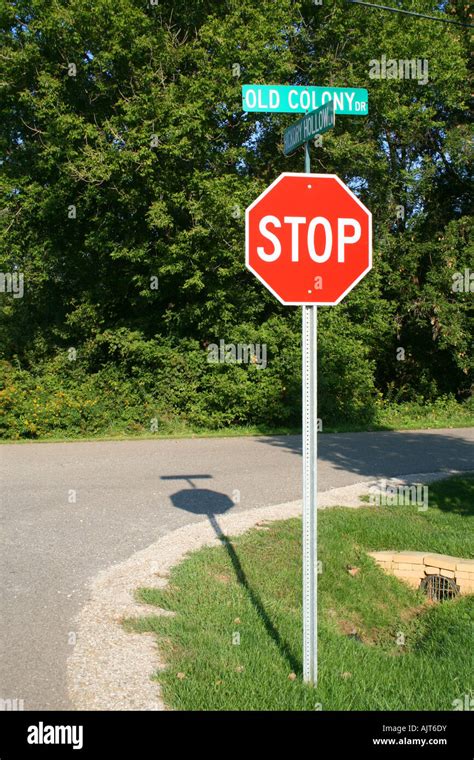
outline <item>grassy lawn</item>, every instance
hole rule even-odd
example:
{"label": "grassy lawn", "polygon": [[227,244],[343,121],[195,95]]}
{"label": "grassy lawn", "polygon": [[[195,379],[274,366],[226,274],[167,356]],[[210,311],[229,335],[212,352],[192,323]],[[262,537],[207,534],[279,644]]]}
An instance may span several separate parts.
{"label": "grassy lawn", "polygon": [[[319,556],[323,564],[319,582],[319,684],[315,690],[302,682],[301,645],[301,522],[297,519],[276,523],[224,541],[221,547],[200,549],[173,570],[168,588],[161,590],[140,589],[141,600],[175,612],[175,616],[152,616],[125,624],[132,629],[155,632],[168,668],[155,676],[161,682],[166,705],[175,710],[453,710],[452,701],[472,692],[472,637],[474,618],[474,600],[472,596],[436,604],[379,569],[366,551],[390,549],[425,550],[469,557],[474,555],[473,534],[468,529],[474,509],[474,477],[455,477],[429,486],[429,510],[420,513],[415,506],[344,508],[328,509],[319,513]],[[353,575],[348,572],[347,565],[360,569]]]}

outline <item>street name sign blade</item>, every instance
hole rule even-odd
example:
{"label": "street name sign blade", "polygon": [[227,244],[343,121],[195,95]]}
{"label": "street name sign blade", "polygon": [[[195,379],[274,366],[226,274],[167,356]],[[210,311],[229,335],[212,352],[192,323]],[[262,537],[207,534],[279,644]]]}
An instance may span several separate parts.
{"label": "street name sign blade", "polygon": [[308,114],[286,129],[284,133],[284,154],[288,155],[306,142],[314,138],[316,135],[323,134],[335,126],[335,116],[334,101],[331,100],[320,107]]}
{"label": "street name sign blade", "polygon": [[274,112],[295,113],[304,113],[314,110],[330,100],[334,101],[335,113],[341,115],[367,116],[369,111],[368,104],[368,91],[364,88],[345,88],[337,87],[270,85],[250,84],[242,86],[242,107],[245,112],[255,112],[270,113]]}
{"label": "street name sign blade", "polygon": [[335,175],[301,173],[283,173],[246,209],[246,267],[285,305],[336,305],[372,268],[372,222],[371,213],[343,182]]}

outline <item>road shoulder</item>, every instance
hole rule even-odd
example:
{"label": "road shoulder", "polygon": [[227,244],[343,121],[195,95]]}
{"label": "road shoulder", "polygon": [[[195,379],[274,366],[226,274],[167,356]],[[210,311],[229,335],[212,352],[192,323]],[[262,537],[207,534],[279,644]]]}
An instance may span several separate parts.
{"label": "road shoulder", "polygon": [[[165,586],[172,567],[184,559],[187,554],[204,546],[219,545],[219,539],[210,521],[205,520],[175,530],[129,558],[100,572],[90,583],[89,598],[77,617],[75,623],[77,642],[68,661],[68,690],[70,700],[74,710],[131,710],[162,711],[166,709],[161,697],[159,684],[151,679],[152,674],[164,666],[153,634],[140,634],[127,632],[121,623],[125,619],[156,613],[157,609],[135,601],[135,591],[141,587],[153,588]],[[301,500],[265,507],[261,507],[218,516],[218,526],[226,535],[239,535],[260,523],[297,517],[301,514]],[[369,495],[374,482],[363,482],[318,493],[319,508],[338,506],[356,508],[364,505],[359,497]],[[430,483],[456,473],[452,472],[426,473],[387,480],[390,484]]]}

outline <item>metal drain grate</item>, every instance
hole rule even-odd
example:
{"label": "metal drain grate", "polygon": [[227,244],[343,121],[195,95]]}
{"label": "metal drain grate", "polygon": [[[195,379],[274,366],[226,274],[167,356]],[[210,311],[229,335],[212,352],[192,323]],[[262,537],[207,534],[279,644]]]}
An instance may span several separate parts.
{"label": "metal drain grate", "polygon": [[437,601],[441,601],[454,598],[459,594],[459,586],[457,586],[453,579],[440,575],[430,575],[421,581],[419,589],[424,590],[430,600]]}

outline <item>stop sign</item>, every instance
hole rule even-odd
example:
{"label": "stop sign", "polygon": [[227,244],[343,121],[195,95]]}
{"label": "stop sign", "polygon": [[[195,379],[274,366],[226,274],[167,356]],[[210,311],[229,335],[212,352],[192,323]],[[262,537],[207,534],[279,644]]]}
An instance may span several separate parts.
{"label": "stop sign", "polygon": [[246,265],[281,302],[289,305],[310,304],[331,305],[339,303],[372,267],[371,213],[342,181],[335,174],[283,173],[246,209]]}

